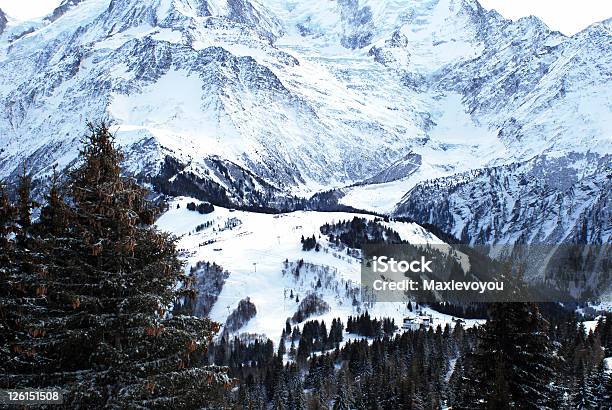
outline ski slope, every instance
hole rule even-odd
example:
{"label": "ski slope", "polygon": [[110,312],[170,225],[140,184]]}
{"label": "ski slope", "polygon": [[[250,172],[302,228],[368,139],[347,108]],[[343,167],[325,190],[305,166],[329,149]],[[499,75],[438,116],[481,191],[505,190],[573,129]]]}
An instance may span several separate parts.
{"label": "ski slope", "polygon": [[[329,325],[333,318],[341,318],[345,324],[348,316],[361,314],[367,309],[373,317],[393,317],[398,325],[409,312],[405,303],[384,302],[367,305],[353,302],[353,298],[347,294],[347,289],[357,289],[360,285],[360,260],[334,249],[319,231],[320,225],[351,219],[355,216],[374,219],[373,215],[336,212],[303,211],[281,214],[268,214],[248,212],[217,207],[211,214],[203,215],[186,209],[188,202],[201,202],[191,198],[181,197],[170,202],[170,208],[158,221],[157,226],[162,230],[171,232],[179,237],[178,247],[185,251],[186,269],[200,261],[215,262],[231,273],[228,278],[210,314],[211,319],[223,324],[242,299],[249,297],[256,307],[258,314],[237,332],[264,335],[277,342],[287,319],[295,313],[300,303],[290,297],[292,291],[301,300],[310,292],[315,292],[329,304],[330,310],[326,314],[309,317],[308,320],[325,320]],[[415,244],[442,244],[441,240],[416,223],[388,222],[387,226],[397,231],[403,239]],[[322,247],[319,252],[302,250],[301,237],[307,237],[316,236]],[[303,259],[305,265],[298,279],[284,266]],[[434,325],[452,323],[452,317],[425,309],[434,316]],[[196,233],[196,226],[212,221],[209,227]],[[479,321],[468,320],[466,325],[471,326]],[[317,279],[321,279],[322,287],[316,288]]]}

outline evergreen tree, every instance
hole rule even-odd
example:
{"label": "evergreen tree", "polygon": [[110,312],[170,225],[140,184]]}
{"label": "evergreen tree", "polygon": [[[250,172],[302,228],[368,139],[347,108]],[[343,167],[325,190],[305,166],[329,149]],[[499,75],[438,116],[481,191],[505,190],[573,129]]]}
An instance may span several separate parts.
{"label": "evergreen tree", "polygon": [[14,321],[16,318],[12,310],[14,309],[18,302],[15,296],[15,292],[20,291],[20,285],[16,280],[19,269],[16,257],[14,236],[17,230],[17,217],[18,213],[16,208],[10,200],[6,186],[3,181],[0,181],[0,373],[6,374],[14,354],[12,350],[15,335],[14,331],[15,325]]}
{"label": "evergreen tree", "polygon": [[333,319],[329,335],[329,342],[334,348],[339,346],[340,342],[342,342],[343,338],[343,327],[342,323],[340,319]]}
{"label": "evergreen tree", "polygon": [[[31,269],[21,269],[16,280],[2,281],[0,310],[9,312],[8,318],[3,320],[13,338],[9,344],[3,339],[2,353],[10,352],[11,358],[3,363],[2,387],[55,387],[65,390],[68,405],[78,407],[141,407],[156,408],[205,406],[218,396],[220,386],[230,381],[221,368],[201,366],[199,359],[219,326],[207,319],[169,315],[167,308],[179,298],[193,295],[193,290],[178,258],[174,239],[152,227],[155,210],[146,198],[147,192],[131,179],[121,176],[121,153],[115,148],[113,138],[106,124],[91,127],[80,154],[81,164],[70,176],[67,190],[69,201],[64,201],[54,180],[38,224],[34,224],[26,237]],[[20,225],[27,226],[32,202],[27,200],[29,180],[22,180],[20,191]],[[186,285],[180,290],[175,289],[178,282]]]}
{"label": "evergreen tree", "polygon": [[60,237],[65,234],[69,226],[69,211],[65,199],[65,194],[59,180],[59,176],[55,167],[54,167],[49,190],[45,197],[45,206],[42,207],[38,225],[39,231],[43,236],[47,234],[49,238]]}
{"label": "evergreen tree", "polygon": [[10,201],[8,192],[4,182],[0,180],[0,269],[6,270],[9,266],[10,256],[10,252],[13,248],[13,235],[16,231],[17,225],[17,210],[13,203]]}
{"label": "evergreen tree", "polygon": [[571,395],[571,406],[573,409],[580,410],[592,409],[596,408],[595,404],[594,387],[589,373],[585,368],[584,364],[581,360],[576,371],[576,380]]}
{"label": "evergreen tree", "polygon": [[31,343],[19,343],[24,339],[28,340],[39,337],[45,332],[40,327],[40,320],[30,321],[38,315],[44,317],[49,313],[45,303],[47,288],[44,277],[46,273],[45,268],[37,269],[35,265],[37,259],[32,249],[31,222],[30,217],[33,205],[30,192],[31,180],[24,167],[17,190],[18,198],[17,204],[10,203],[5,189],[2,186],[0,195],[3,208],[1,214],[3,255],[0,259],[1,264],[0,289],[0,327],[2,331],[0,353],[3,359],[0,368],[8,377],[4,383],[10,384],[10,371],[16,367],[25,369],[34,373],[40,363],[37,348]]}
{"label": "evergreen tree", "polygon": [[306,399],[304,393],[303,385],[300,379],[296,377],[296,379],[291,390],[293,399],[292,404],[292,410],[306,410]]}
{"label": "evergreen tree", "polygon": [[599,403],[603,405],[607,403],[612,403],[612,376],[606,372],[602,377],[601,381],[604,388],[598,392],[600,393],[599,399]]}
{"label": "evergreen tree", "polygon": [[605,408],[605,406],[612,402],[612,377],[609,375],[604,361],[602,360],[596,369],[593,375],[593,390],[595,397],[594,405],[598,408]]}
{"label": "evergreen tree", "polygon": [[280,340],[277,353],[278,357],[282,360],[282,359],[286,352],[286,348],[285,343],[286,343],[284,335],[282,336]]}
{"label": "evergreen tree", "polygon": [[337,388],[337,392],[334,399],[333,410],[351,410],[355,408],[355,404],[352,391],[351,382],[348,372],[345,370],[341,370],[338,376]]}
{"label": "evergreen tree", "polygon": [[596,328],[596,332],[599,336],[601,341],[602,346],[607,349],[612,349],[612,313],[608,312],[599,318],[598,323]]}
{"label": "evergreen tree", "polygon": [[480,335],[480,342],[475,354],[476,373],[474,377],[484,391],[485,401],[489,407],[498,408],[514,407],[525,408],[547,408],[551,406],[553,393],[551,386],[553,379],[553,348],[547,333],[547,323],[540,314],[536,305],[531,303],[497,303],[492,305],[489,319]]}
{"label": "evergreen tree", "polygon": [[33,201],[31,197],[32,181],[31,175],[27,171],[25,163],[23,165],[22,173],[19,177],[18,197],[19,223],[22,228],[23,232],[31,227],[31,215],[32,211],[37,205],[35,201]]}

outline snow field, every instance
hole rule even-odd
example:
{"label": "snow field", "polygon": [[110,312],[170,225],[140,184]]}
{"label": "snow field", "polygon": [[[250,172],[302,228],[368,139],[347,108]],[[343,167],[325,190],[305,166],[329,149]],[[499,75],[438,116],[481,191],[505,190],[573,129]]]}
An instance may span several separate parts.
{"label": "snow field", "polygon": [[[346,294],[346,287],[355,288],[360,285],[360,261],[332,248],[325,237],[318,238],[320,225],[351,219],[355,216],[374,219],[373,215],[336,212],[301,211],[283,214],[263,214],[216,207],[214,213],[203,215],[186,209],[187,202],[200,202],[190,198],[181,197],[171,201],[169,210],[158,220],[157,225],[160,229],[171,232],[180,237],[178,247],[187,251],[187,268],[202,260],[216,263],[231,272],[210,314],[211,319],[223,323],[239,301],[247,297],[255,304],[258,314],[237,332],[265,335],[277,343],[280,338],[286,320],[296,312],[299,303],[289,297],[292,290],[301,300],[310,292],[314,291],[317,279],[321,278],[323,286],[316,291],[330,306],[330,311],[324,314],[310,317],[306,320],[324,320],[329,327],[333,318],[340,318],[346,324],[348,316],[361,314],[367,309],[372,317],[391,317],[401,327],[402,319],[409,314],[405,303],[382,302],[367,306],[355,306]],[[389,222],[388,226],[397,231],[405,239],[415,244],[444,243],[415,223]],[[300,238],[314,235],[322,246],[321,251],[302,251]],[[286,259],[290,264],[302,259],[305,265],[297,279],[289,270],[283,273]],[[453,324],[452,317],[424,308],[425,312],[434,315],[434,325]],[[195,232],[196,226],[211,221],[213,225],[199,232]],[[479,322],[468,320],[466,325],[470,326]]]}

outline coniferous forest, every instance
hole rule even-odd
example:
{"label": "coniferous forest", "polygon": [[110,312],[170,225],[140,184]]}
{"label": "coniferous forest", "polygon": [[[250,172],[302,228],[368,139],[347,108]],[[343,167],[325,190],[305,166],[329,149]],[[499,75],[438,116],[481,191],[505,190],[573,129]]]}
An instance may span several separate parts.
{"label": "coniferous forest", "polygon": [[[287,324],[280,346],[276,349],[271,341],[244,342],[236,338],[232,340],[223,339],[210,348],[209,357],[210,362],[229,367],[231,376],[239,380],[238,388],[226,397],[232,408],[247,409],[479,409],[609,409],[612,398],[612,380],[604,367],[603,352],[610,347],[612,316],[600,319],[594,331],[588,333],[573,314],[558,312],[545,319],[536,305],[527,303],[491,304],[487,324],[479,328],[466,329],[460,324],[390,335],[381,330],[375,337],[342,341],[334,330],[338,323],[335,319],[328,332],[325,322],[307,321],[302,331]],[[363,316],[351,320],[352,337],[382,322]]]}
{"label": "coniferous forest", "polygon": [[[261,337],[248,340],[219,333],[220,325],[200,316],[211,308],[194,302],[199,287],[217,291],[208,303],[213,304],[225,278],[221,267],[203,262],[189,273],[182,263],[173,237],[153,227],[162,206],[149,200],[150,193],[121,172],[122,157],[106,124],[91,125],[89,134],[84,138],[78,165],[66,174],[53,173],[36,201],[27,167],[23,171],[16,189],[0,185],[0,388],[42,388],[62,390],[66,408],[259,409],[596,409],[612,408],[612,380],[603,360],[612,349],[612,315],[601,316],[593,330],[587,332],[579,315],[556,306],[531,303],[501,303],[469,308],[440,305],[445,311],[487,317],[484,325],[466,328],[458,321],[455,325],[403,331],[390,318],[375,318],[366,312],[343,323],[339,317],[328,324],[304,314],[288,319],[279,344]],[[197,281],[193,272],[204,269],[220,273],[218,282],[207,287]],[[315,237],[302,240],[304,251],[319,248]],[[242,309],[252,317],[257,312],[254,305],[246,299]],[[329,226],[324,234],[334,235]]]}

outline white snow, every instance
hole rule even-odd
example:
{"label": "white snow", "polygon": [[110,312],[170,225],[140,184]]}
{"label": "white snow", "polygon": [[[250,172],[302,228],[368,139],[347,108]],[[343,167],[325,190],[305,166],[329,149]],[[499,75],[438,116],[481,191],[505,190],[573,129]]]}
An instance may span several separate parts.
{"label": "white snow", "polygon": [[[214,125],[206,123],[204,110],[202,108],[201,92],[204,86],[202,79],[195,73],[188,73],[184,71],[170,71],[153,85],[147,86],[138,94],[127,95],[119,94],[112,95],[112,102],[108,110],[110,114],[126,127],[137,126],[155,129],[162,131],[170,129],[172,133],[187,134],[195,129],[214,131]],[[203,135],[196,135],[195,138],[201,138]],[[203,131],[204,137],[207,132]],[[188,128],[185,124],[189,124]]]}
{"label": "white snow", "polygon": [[[406,193],[423,181],[471,170],[526,161],[539,155],[564,156],[572,152],[608,154],[612,147],[612,111],[609,82],[609,23],[595,25],[571,38],[549,32],[536,18],[510,22],[492,13],[482,14],[476,3],[450,0],[362,0],[355,2],[264,0],[252,3],[259,15],[235,19],[226,0],[207,1],[212,16],[198,15],[196,1],[157,0],[118,2],[109,10],[110,0],[86,0],[55,21],[12,23],[0,39],[0,176],[9,176],[26,157],[48,168],[53,163],[67,165],[74,159],[86,121],[108,117],[116,123],[120,144],[133,151],[127,167],[133,173],[156,168],[167,154],[206,179],[206,159],[215,155],[239,165],[286,192],[303,196],[334,188],[343,188],[342,204],[384,213],[391,212]],[[420,154],[423,163],[414,173],[383,184],[358,185],[409,155]],[[576,220],[589,204],[583,193],[565,220]],[[129,45],[150,41],[151,58],[135,54]],[[396,56],[395,61],[377,61],[371,50],[375,46]],[[540,228],[548,234],[556,229],[557,218],[549,218]],[[506,204],[515,200],[512,189],[499,194]],[[452,209],[456,219],[469,214],[469,208]],[[171,15],[176,18],[163,27],[150,26],[162,20]],[[458,236],[464,225],[460,220],[451,232]],[[114,13],[120,21],[108,21],[108,13]],[[578,173],[586,166],[577,162]]]}
{"label": "white snow", "polygon": [[598,323],[598,318],[597,318],[594,320],[584,321],[582,322],[585,327],[585,332],[587,335],[591,332],[595,331],[596,328]]}
{"label": "white snow", "polygon": [[[222,324],[241,299],[248,297],[256,305],[257,313],[239,332],[263,334],[275,341],[279,340],[286,319],[295,313],[298,303],[288,297],[291,291],[301,299],[314,290],[317,278],[329,273],[329,282],[322,278],[323,287],[315,291],[332,307],[328,313],[309,318],[328,321],[340,317],[345,324],[348,316],[357,315],[368,309],[372,316],[394,318],[398,325],[409,312],[405,303],[380,302],[369,306],[354,306],[345,294],[345,287],[358,287],[360,283],[360,261],[330,247],[325,237],[318,238],[320,225],[351,219],[356,215],[372,220],[372,215],[331,212],[303,211],[276,215],[247,212],[216,207],[213,213],[206,215],[186,210],[187,202],[200,202],[190,198],[178,198],[171,203],[168,211],[158,220],[157,225],[160,229],[172,232],[180,237],[179,248],[187,250],[187,265],[192,265],[201,260],[215,262],[231,273],[209,316]],[[388,225],[399,232],[402,238],[415,244],[442,243],[439,239],[416,224],[392,222]],[[290,271],[283,275],[284,261],[295,262],[301,259],[314,266],[312,273],[305,268],[297,281]],[[302,251],[300,238],[314,235],[323,246],[321,251]],[[426,313],[433,314],[436,325],[454,324],[452,317],[425,308]],[[196,234],[195,227],[208,221],[213,221],[212,226]],[[234,218],[241,222],[235,228],[225,229],[226,223]],[[480,322],[467,320],[467,325],[471,326]]]}
{"label": "white snow", "polygon": [[612,357],[608,357],[604,359],[604,365],[608,373],[612,373]]}

